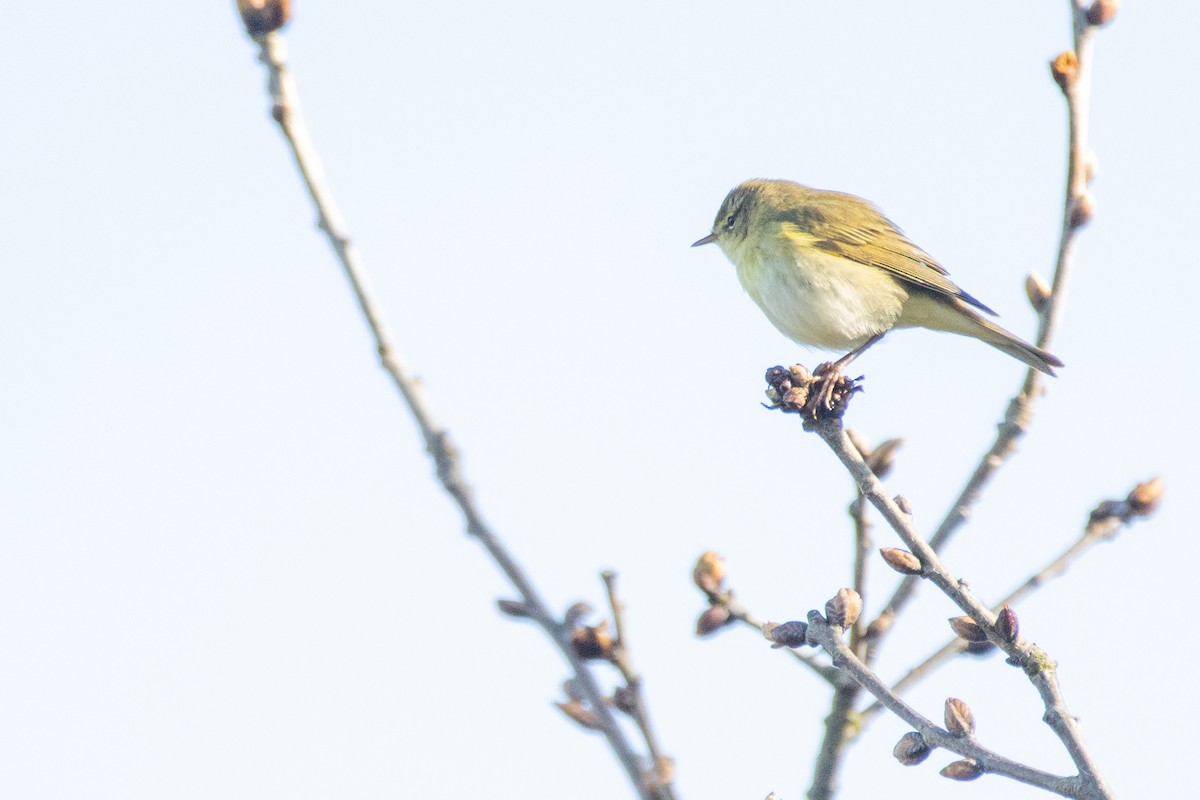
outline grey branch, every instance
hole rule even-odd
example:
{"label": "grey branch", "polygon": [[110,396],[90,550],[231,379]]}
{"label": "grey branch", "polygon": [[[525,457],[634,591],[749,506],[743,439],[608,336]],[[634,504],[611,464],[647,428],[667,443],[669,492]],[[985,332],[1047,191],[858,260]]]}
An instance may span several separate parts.
{"label": "grey branch", "polygon": [[286,66],[286,46],[279,33],[252,36],[260,48],[260,59],[268,70],[268,87],[272,104],[271,114],[286,138],[316,210],[318,228],[325,233],[348,280],[375,341],[381,363],[391,377],[421,433],[441,484],[462,512],[467,532],[479,541],[518,592],[523,614],[537,623],[554,642],[575,673],[575,684],[591,707],[599,727],[639,795],[649,800],[655,797],[644,781],[643,760],[632,747],[605,701],[600,688],[587,663],[573,649],[570,629],[554,618],[521,567],[484,520],[462,476],[457,450],[446,432],[435,421],[424,392],[393,343],[381,309],[376,302],[365,269],[333,199],[321,161],[312,142],[300,110],[296,84]]}
{"label": "grey branch", "polygon": [[[1053,64],[1054,76],[1063,89],[1068,111],[1068,167],[1059,244],[1049,297],[1035,306],[1040,319],[1035,344],[1047,350],[1063,314],[1067,283],[1074,264],[1075,245],[1081,229],[1089,222],[1094,209],[1094,202],[1087,188],[1093,171],[1092,156],[1087,141],[1087,129],[1092,73],[1093,40],[1097,25],[1089,21],[1090,2],[1069,0],[1072,12],[1074,50],[1059,57]],[[1017,443],[1029,427],[1036,399],[1044,392],[1042,373],[1029,369],[1019,390],[1010,401],[993,443],[984,454],[951,508],[928,542],[936,552],[941,552],[951,537],[968,519],[972,509],[995,474],[1015,452]],[[918,577],[903,579],[877,620],[877,635],[871,643],[871,649],[878,647],[895,617],[911,597],[918,584]],[[1061,79],[1057,64],[1067,56],[1071,66],[1070,74]]]}
{"label": "grey branch", "polygon": [[652,765],[645,781],[653,796],[662,800],[671,800],[675,797],[673,785],[673,761],[662,752],[650,721],[648,709],[642,689],[641,678],[633,666],[627,636],[628,632],[625,620],[624,605],[617,593],[617,573],[609,570],[600,574],[606,587],[616,633],[612,661],[626,682],[623,706],[634,719],[646,744]]}
{"label": "grey branch", "polygon": [[[1111,795],[1085,746],[1076,720],[1067,710],[1058,685],[1054,663],[1046,653],[1019,637],[1009,641],[996,631],[996,615],[976,598],[964,583],[955,578],[941,563],[933,549],[913,528],[910,517],[891,498],[843,430],[839,418],[825,418],[812,427],[831,448],[856,481],[860,491],[923,564],[922,578],[930,581],[984,630],[989,641],[1004,650],[1013,664],[1019,664],[1042,698],[1045,709],[1044,720],[1059,738],[1079,771],[1079,791],[1070,795],[1090,800],[1111,799]],[[902,701],[880,682],[883,693],[863,684],[887,708],[895,713]]]}
{"label": "grey branch", "polygon": [[[1112,540],[1127,526],[1137,519],[1148,516],[1154,512],[1161,497],[1163,486],[1161,479],[1156,478],[1137,485],[1124,500],[1104,500],[1090,514],[1081,536],[1059,555],[1027,579],[991,608],[996,613],[1005,605],[1013,606],[1052,580],[1064,574],[1066,570],[1099,543]],[[966,650],[968,642],[956,637],[911,669],[891,687],[894,693],[901,694],[948,661]],[[884,708],[877,702],[861,711],[864,726]]]}
{"label": "grey branch", "polygon": [[816,610],[808,614],[808,635],[811,642],[824,648],[831,656],[836,666],[879,700],[886,708],[913,728],[929,747],[939,747],[973,760],[983,772],[1000,775],[1068,797],[1076,798],[1098,796],[1084,793],[1082,783],[1078,777],[1059,776],[1032,768],[1001,756],[979,744],[972,733],[956,734],[937,726],[899,698],[859,659],[843,640],[843,630],[830,624]]}

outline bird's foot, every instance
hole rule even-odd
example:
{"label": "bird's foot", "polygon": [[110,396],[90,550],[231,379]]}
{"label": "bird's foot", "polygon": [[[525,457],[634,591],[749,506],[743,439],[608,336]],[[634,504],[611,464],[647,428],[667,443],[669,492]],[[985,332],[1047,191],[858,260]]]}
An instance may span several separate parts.
{"label": "bird's foot", "polygon": [[819,413],[835,412],[839,416],[843,413],[850,397],[861,389],[862,376],[855,378],[848,378],[843,374],[841,362],[827,362],[819,365],[813,372],[813,379],[818,382],[815,399],[812,403],[814,419]]}
{"label": "bird's foot", "polygon": [[801,365],[795,365],[789,368],[774,367],[767,371],[766,379],[769,385],[767,392],[768,398],[772,401],[768,408],[778,408],[784,412],[801,414],[806,420],[816,420],[831,417],[840,417],[844,414],[851,396],[861,390],[862,377],[851,379],[842,374],[841,363],[822,363],[811,373]]}

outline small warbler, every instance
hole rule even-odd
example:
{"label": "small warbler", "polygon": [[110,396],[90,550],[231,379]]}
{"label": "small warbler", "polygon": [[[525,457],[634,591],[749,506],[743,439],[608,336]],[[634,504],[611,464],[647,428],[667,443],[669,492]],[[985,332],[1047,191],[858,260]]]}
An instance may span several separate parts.
{"label": "small warbler", "polygon": [[726,196],[709,234],[691,246],[716,243],[735,266],[741,284],[779,331],[799,344],[851,351],[832,366],[835,372],[896,327],[921,327],[974,337],[1047,374],[1064,363],[1051,354],[1028,343],[982,316],[996,313],[948,280],[946,269],[918,247],[869,202],[849,194],[818,190],[785,180],[747,180]]}

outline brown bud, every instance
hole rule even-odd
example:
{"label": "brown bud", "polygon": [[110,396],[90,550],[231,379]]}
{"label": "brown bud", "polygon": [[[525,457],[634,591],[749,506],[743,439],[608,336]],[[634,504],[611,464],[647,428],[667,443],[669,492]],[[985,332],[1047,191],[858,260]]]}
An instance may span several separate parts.
{"label": "brown bud", "polygon": [[1115,517],[1120,518],[1126,510],[1128,505],[1128,500],[1124,503],[1112,500],[1106,500],[1100,502],[1091,512],[1089,518],[1089,526],[1097,525]]}
{"label": "brown bud", "polygon": [[996,630],[1000,637],[1006,642],[1011,644],[1015,642],[1019,635],[1019,623],[1018,618],[1011,606],[1005,604],[997,615],[997,619],[995,624]]}
{"label": "brown bud", "polygon": [[711,606],[698,617],[696,625],[696,634],[701,637],[713,634],[730,623],[732,616],[727,607],[723,606]]}
{"label": "brown bud", "polygon": [[973,713],[965,702],[956,698],[948,698],[945,702],[945,722],[947,730],[955,736],[968,736],[975,732],[975,719]]}
{"label": "brown bud", "polygon": [[968,642],[986,642],[987,638],[986,633],[973,619],[968,616],[950,617],[948,621],[954,632],[958,637]]}
{"label": "brown bud", "polygon": [[788,368],[788,372],[789,378],[793,384],[807,383],[811,381],[812,375],[803,365],[795,364]]}
{"label": "brown bud", "polygon": [[893,499],[893,501],[901,511],[902,513],[911,518],[913,514],[911,505],[908,499],[902,495],[896,495]]}
{"label": "brown bud", "polygon": [[1118,0],[1096,0],[1089,8],[1086,15],[1089,23],[1095,26],[1103,26],[1109,24],[1116,15],[1119,5]]}
{"label": "brown bud", "polygon": [[988,654],[996,650],[996,646],[989,641],[981,642],[967,642],[964,648],[964,652],[970,655],[975,655],[979,656]]}
{"label": "brown bud", "polygon": [[579,656],[586,659],[601,660],[612,660],[614,641],[608,630],[608,621],[602,621],[598,626],[582,626],[575,628],[572,634],[572,645]]}
{"label": "brown bud", "polygon": [[887,564],[894,570],[902,574],[911,575],[921,574],[922,565],[919,559],[909,551],[899,548],[881,548],[880,553]]}
{"label": "brown bud", "polygon": [[894,757],[904,766],[911,766],[919,764],[926,760],[932,750],[917,731],[910,731],[902,736],[894,748],[893,753]]}
{"label": "brown bud", "polygon": [[1149,516],[1155,512],[1160,502],[1165,489],[1165,483],[1161,477],[1155,477],[1148,481],[1137,484],[1128,496],[1127,500],[1134,514],[1138,516]]}
{"label": "brown bud", "polygon": [[663,794],[663,788],[674,782],[675,778],[675,771],[674,760],[665,756],[660,756],[654,763],[652,767],[643,773],[643,782],[646,788],[650,790],[649,795],[653,797],[657,797]]}
{"label": "brown bud", "polygon": [[1077,78],[1079,65],[1075,52],[1065,51],[1055,58],[1050,64],[1052,75],[1058,86],[1065,92],[1069,91]]}
{"label": "brown bud", "polygon": [[888,474],[893,466],[896,452],[903,444],[903,439],[893,438],[880,443],[865,459],[868,466],[875,475],[882,480]]}
{"label": "brown bud", "polygon": [[498,610],[505,615],[516,618],[526,618],[530,616],[530,607],[523,602],[509,599],[498,599],[497,604]]}
{"label": "brown bud", "polygon": [[725,562],[722,557],[712,551],[707,551],[699,557],[693,571],[693,580],[700,589],[708,594],[715,594],[721,591],[726,574]]}
{"label": "brown bud", "polygon": [[826,618],[829,624],[843,628],[852,627],[861,613],[863,605],[860,595],[851,588],[843,588],[825,604]]}
{"label": "brown bud", "polygon": [[959,781],[970,781],[980,777],[983,773],[983,769],[977,762],[972,759],[961,759],[950,764],[943,768],[940,772],[942,776]]}
{"label": "brown bud", "polygon": [[619,710],[627,714],[633,715],[636,708],[636,696],[634,690],[627,686],[618,686],[615,690],[610,700],[610,704]]}
{"label": "brown bud", "polygon": [[1026,278],[1025,289],[1028,301],[1034,310],[1039,314],[1043,313],[1051,298],[1051,288],[1041,276],[1035,272],[1031,272]]}
{"label": "brown bud", "polygon": [[796,411],[801,410],[806,403],[809,395],[809,390],[807,386],[794,386],[787,390],[782,396],[779,403],[786,409]]}
{"label": "brown bud", "polygon": [[780,624],[765,623],[762,627],[765,638],[772,642],[772,648],[778,649],[782,647],[797,648],[807,645],[807,623],[800,621],[791,621]]}
{"label": "brown bud", "polygon": [[277,30],[289,21],[291,13],[290,0],[237,0],[236,5],[248,33],[252,36],[260,36]]}
{"label": "brown bud", "polygon": [[594,713],[577,700],[571,700],[565,703],[556,702],[555,704],[561,711],[578,724],[585,728],[595,730],[600,730],[601,726],[597,717]]}
{"label": "brown bud", "polygon": [[1070,212],[1070,224],[1076,228],[1086,226],[1093,218],[1096,211],[1096,202],[1094,196],[1089,192],[1085,192],[1075,198],[1071,205]]}

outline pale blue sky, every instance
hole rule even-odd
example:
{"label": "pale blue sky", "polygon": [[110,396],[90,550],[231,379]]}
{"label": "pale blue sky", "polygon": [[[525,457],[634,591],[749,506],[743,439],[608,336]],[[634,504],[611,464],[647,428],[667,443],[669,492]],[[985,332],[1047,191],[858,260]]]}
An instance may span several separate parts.
{"label": "pale blue sky", "polygon": [[[802,618],[849,581],[851,483],[819,440],[759,406],[766,366],[825,358],[782,339],[743,293],[719,250],[692,250],[729,188],[747,177],[779,177],[868,196],[1020,335],[1034,330],[1021,285],[1028,270],[1051,272],[1064,176],[1065,108],[1045,64],[1070,43],[1067,3],[882,2],[405,4],[300,0],[287,40],[311,130],[400,345],[460,448],[483,511],[558,609],[582,598],[602,607],[601,568],[617,569],[654,718],[686,799],[803,797],[828,704],[826,688],[744,630],[697,642],[690,631],[703,603],[688,576],[702,550],[724,553],[740,598],[762,618]],[[511,595],[431,479],[420,441],[383,373],[267,108],[264,72],[229,3],[101,3],[9,4],[0,27],[0,210],[4,283],[0,306],[0,714],[0,794],[7,798],[631,797],[601,739],[575,730],[551,706],[567,670],[539,633],[496,615],[494,598]],[[1098,40],[1091,138],[1099,163],[1097,219],[1082,239],[1056,353],[1068,364],[1039,407],[1032,431],[945,559],[984,599],[998,598],[1077,535],[1092,506],[1157,473],[1169,484],[1165,507],[1019,608],[1023,633],[1058,659],[1066,698],[1113,787],[1123,796],[1169,796],[1191,751],[1195,697],[1167,686],[1193,658],[1186,625],[1198,552],[1189,498],[1196,481],[1195,258],[1188,250],[1198,215],[1196,5],[1131,2]],[[888,488],[909,498],[924,531],[936,524],[990,438],[1024,367],[975,341],[906,330],[857,362],[867,381],[847,420],[870,439],[906,438]],[[954,664],[908,696],[935,719],[947,695],[973,706],[982,743],[1053,772],[1069,769],[1026,679],[996,658]],[[850,755],[843,796],[1045,797],[995,777],[965,788],[935,775],[948,756],[903,769],[889,755],[903,725],[879,720]],[[947,636],[951,604],[925,590],[879,666],[892,679]],[[893,583],[878,565],[869,612]]]}

